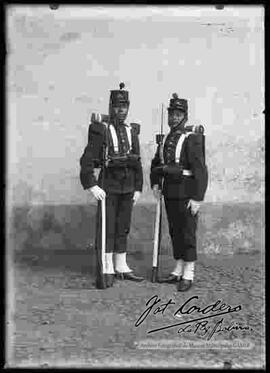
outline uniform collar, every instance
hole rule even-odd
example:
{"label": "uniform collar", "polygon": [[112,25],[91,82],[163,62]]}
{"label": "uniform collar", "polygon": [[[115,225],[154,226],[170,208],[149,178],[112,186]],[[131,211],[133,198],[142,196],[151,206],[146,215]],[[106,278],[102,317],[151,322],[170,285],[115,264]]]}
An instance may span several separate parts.
{"label": "uniform collar", "polygon": [[185,129],[177,129],[176,128],[175,133],[180,134],[181,134],[185,133]]}
{"label": "uniform collar", "polygon": [[176,129],[171,129],[170,133],[173,134],[184,134],[185,132],[185,128],[178,128]]}
{"label": "uniform collar", "polygon": [[112,123],[112,125],[114,125],[116,127],[120,127],[124,126],[125,127],[129,127],[129,125],[127,123],[123,122],[124,123],[119,123],[115,124],[117,123]]}

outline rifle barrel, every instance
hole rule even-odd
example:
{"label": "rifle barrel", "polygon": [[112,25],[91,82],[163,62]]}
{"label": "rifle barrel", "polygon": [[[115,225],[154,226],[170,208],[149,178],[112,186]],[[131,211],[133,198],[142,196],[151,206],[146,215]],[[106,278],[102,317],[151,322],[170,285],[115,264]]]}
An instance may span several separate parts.
{"label": "rifle barrel", "polygon": [[162,102],[162,107],[161,120],[161,136],[163,133],[163,106],[164,106]]}

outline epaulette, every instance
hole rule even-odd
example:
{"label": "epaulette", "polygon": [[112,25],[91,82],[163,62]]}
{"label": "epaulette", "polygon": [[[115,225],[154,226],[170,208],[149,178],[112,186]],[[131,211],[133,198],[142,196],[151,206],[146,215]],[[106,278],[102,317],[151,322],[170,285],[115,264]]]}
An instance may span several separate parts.
{"label": "epaulette", "polygon": [[89,133],[98,134],[103,135],[106,129],[106,124],[104,123],[96,122],[92,122],[91,124],[90,122],[89,129]]}
{"label": "epaulette", "polygon": [[97,113],[98,112],[93,112],[91,115],[91,120],[90,118],[91,123],[94,122],[102,123],[103,122],[108,123],[109,121],[109,115],[105,114]]}
{"label": "epaulette", "polygon": [[105,132],[108,120],[108,115],[97,113],[92,113],[91,115],[89,127],[89,133],[102,134]]}
{"label": "epaulette", "polygon": [[185,129],[186,132],[195,134],[199,134],[203,135],[204,133],[204,126],[200,125],[189,125],[191,126],[186,126]]}
{"label": "epaulette", "polygon": [[130,125],[134,132],[138,135],[140,134],[140,124],[136,123],[130,123]]}

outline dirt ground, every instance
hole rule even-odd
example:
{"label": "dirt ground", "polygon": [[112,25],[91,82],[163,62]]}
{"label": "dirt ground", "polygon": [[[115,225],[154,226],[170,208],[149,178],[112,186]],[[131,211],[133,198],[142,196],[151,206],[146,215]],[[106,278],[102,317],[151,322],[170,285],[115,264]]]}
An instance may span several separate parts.
{"label": "dirt ground", "polygon": [[[138,273],[147,279],[140,283],[118,280],[113,287],[105,290],[97,290],[94,286],[94,260],[93,251],[89,250],[66,252],[62,251],[17,254],[9,271],[10,280],[9,301],[9,310],[12,316],[8,323],[8,366],[13,367],[60,367],[64,366],[85,367],[187,367],[192,368],[222,367],[228,363],[234,368],[261,368],[265,365],[264,294],[264,265],[262,256],[256,252],[230,255],[211,255],[199,254],[196,270],[196,280],[192,289],[185,293],[177,293],[175,285],[163,284],[154,284],[150,282],[151,268],[151,253],[145,253],[140,257],[130,254],[127,261]],[[180,321],[173,314],[176,308],[168,309],[163,314],[151,315],[139,326],[135,327],[136,321],[146,308],[146,303],[153,295],[158,295],[162,301],[166,302],[171,298],[178,306],[193,295],[199,296],[197,305],[206,306],[220,299],[231,306],[242,305],[242,311],[224,316],[224,324],[228,325],[232,322],[247,326],[249,330],[233,330],[215,334],[210,341],[219,340],[234,341],[238,339],[251,342],[253,346],[246,349],[233,348],[221,349],[145,348],[140,348],[140,343],[145,340],[149,342],[166,340],[176,345],[181,341],[206,341],[203,336],[193,333],[178,334],[176,327],[151,334],[146,333],[150,330]],[[172,269],[173,263],[170,255],[161,256],[161,273],[165,274]],[[192,315],[182,315],[181,321],[186,321],[196,317]],[[210,323],[219,320],[217,315]]]}

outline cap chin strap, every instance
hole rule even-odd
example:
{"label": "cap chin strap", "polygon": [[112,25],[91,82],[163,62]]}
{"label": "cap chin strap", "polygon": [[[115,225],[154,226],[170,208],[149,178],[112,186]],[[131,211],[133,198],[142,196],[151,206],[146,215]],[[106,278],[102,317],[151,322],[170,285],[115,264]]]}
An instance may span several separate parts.
{"label": "cap chin strap", "polygon": [[182,125],[184,130],[184,127],[188,119],[186,113],[185,116],[181,122],[175,127],[172,127],[172,130],[175,131],[178,129],[179,129],[180,125],[181,127]]}

